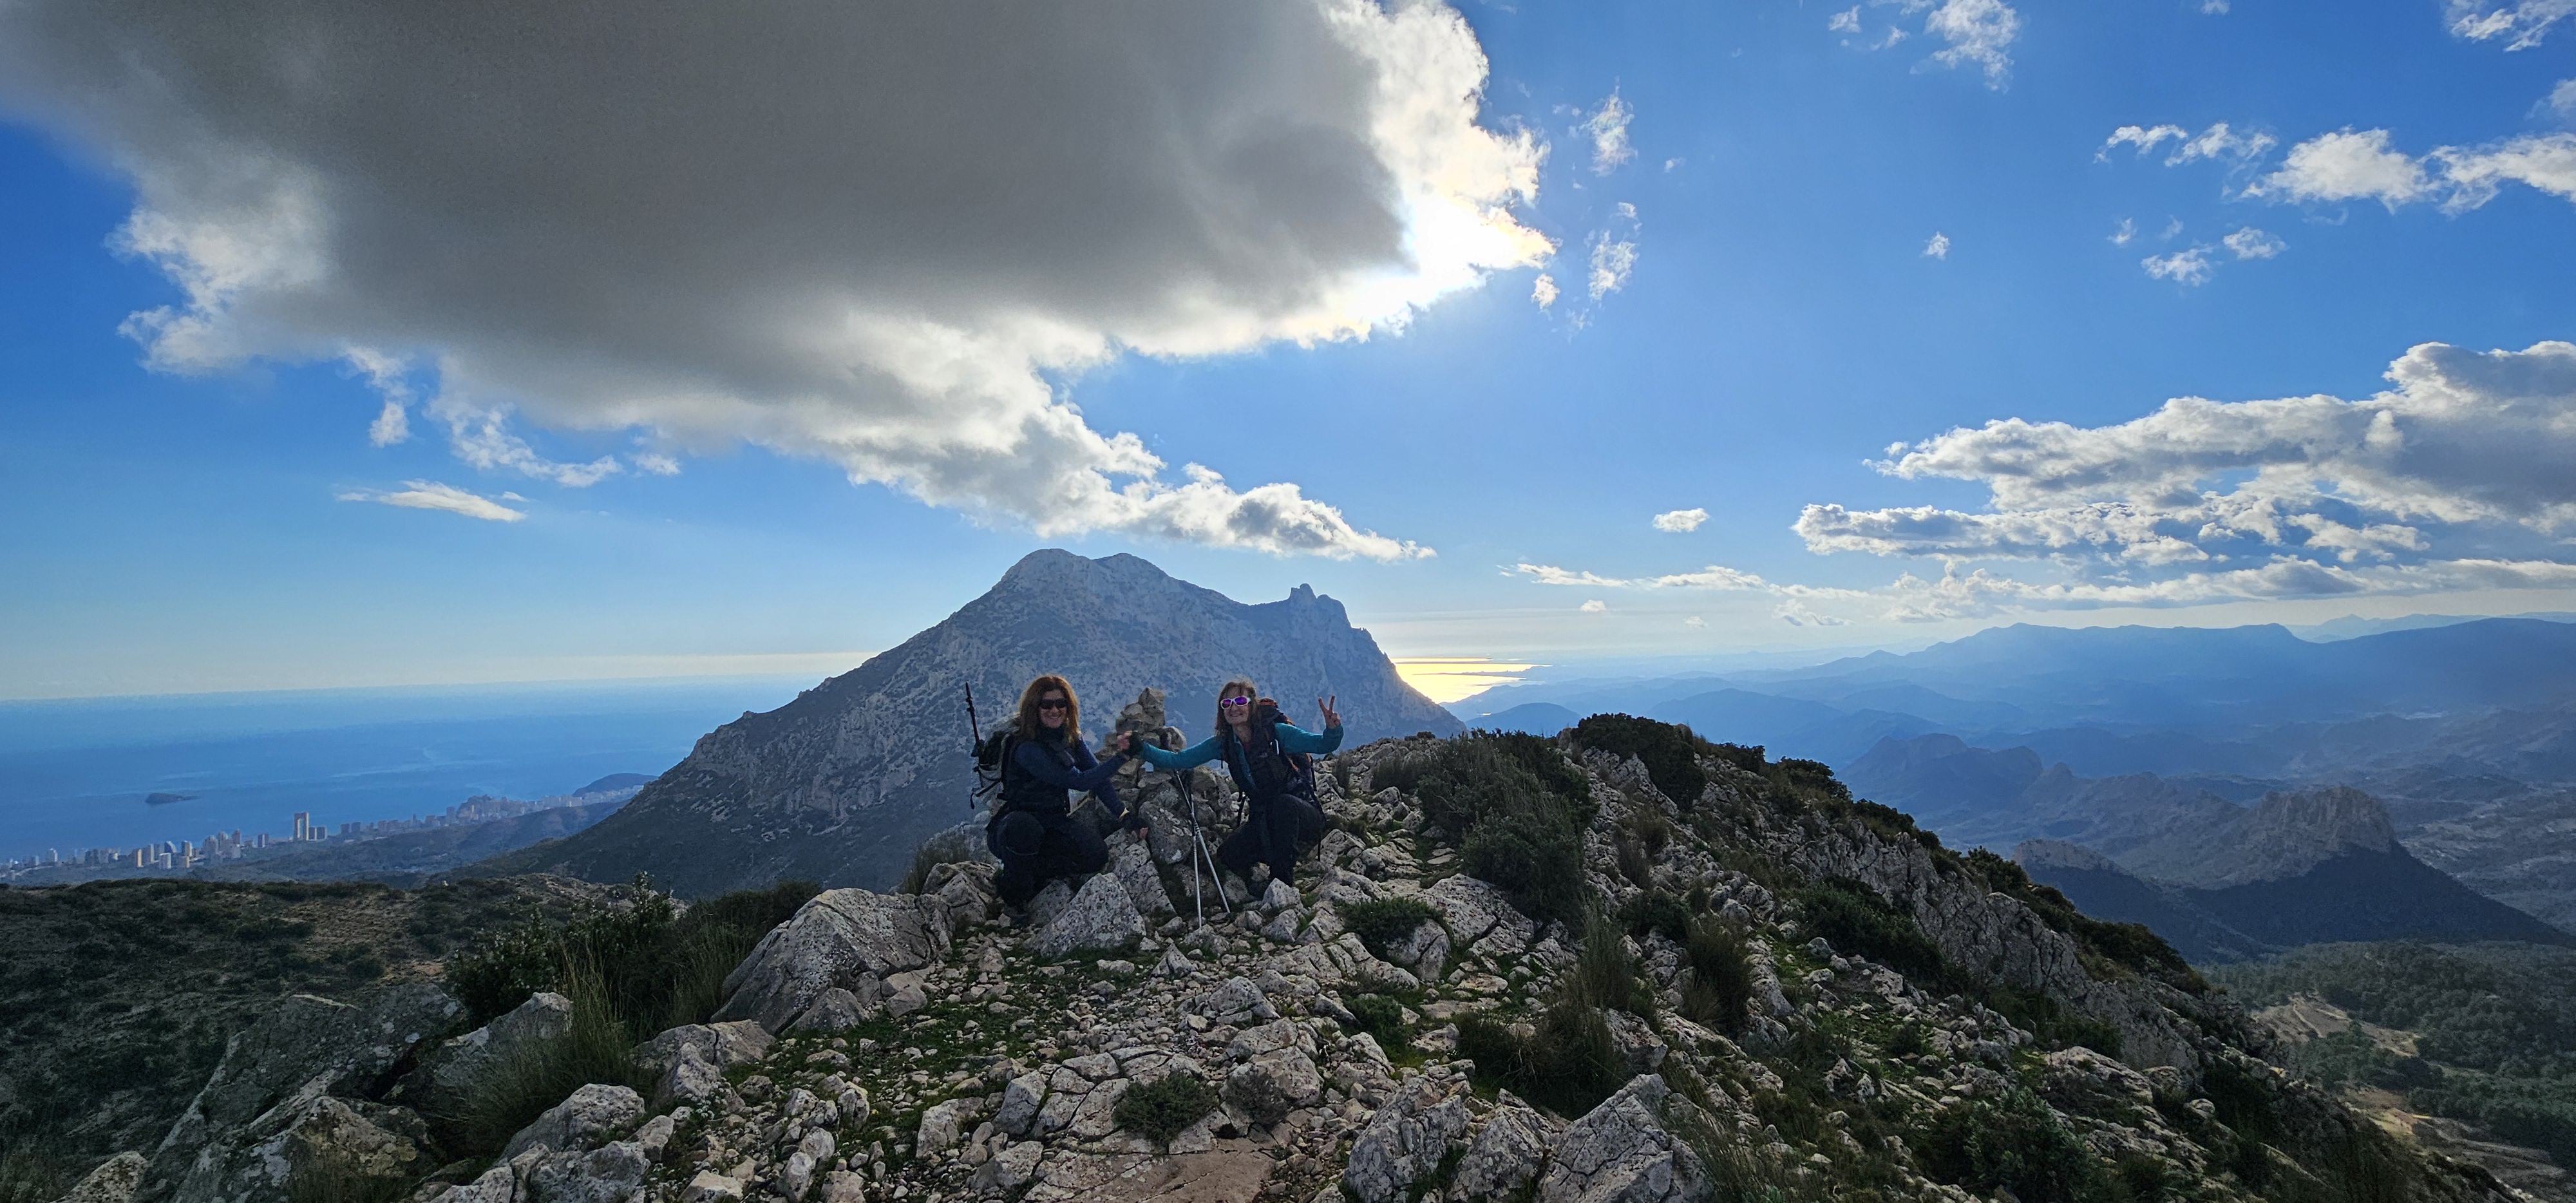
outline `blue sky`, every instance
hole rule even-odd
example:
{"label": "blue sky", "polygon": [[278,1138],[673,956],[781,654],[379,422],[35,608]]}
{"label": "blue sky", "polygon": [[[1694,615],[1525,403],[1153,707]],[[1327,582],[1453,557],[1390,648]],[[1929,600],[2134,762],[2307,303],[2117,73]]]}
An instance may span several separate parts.
{"label": "blue sky", "polygon": [[[756,53],[699,64],[656,127],[612,106],[486,136],[445,95],[392,82],[319,98],[240,86],[201,30],[131,35],[108,6],[27,5],[0,22],[0,283],[0,697],[838,669],[939,619],[1036,546],[1133,553],[1247,601],[1311,581],[1398,655],[1560,663],[1918,642],[2008,621],[2206,623],[2573,608],[2576,519],[2576,325],[2576,22],[2559,3],[1904,3],[1542,6],[1405,7],[1332,29],[1194,30],[1244,59],[1211,72],[1161,31],[1086,30],[1048,76],[1112,98],[1091,109],[1015,79],[903,113],[765,61],[822,132],[804,165],[730,193],[725,147],[770,135],[697,103]],[[1109,120],[1137,93],[1237,116],[1181,131],[1365,128],[1365,164],[1329,137],[1229,143],[1162,165]],[[226,35],[254,47],[333,18],[278,0]],[[825,289],[867,328],[791,370],[776,365],[844,326],[808,319]],[[987,432],[969,412],[1052,432],[956,451]],[[620,63],[551,63],[543,37],[516,69],[567,76]],[[1460,107],[1463,49],[1486,56],[1480,106]],[[844,140],[890,157],[831,174]],[[1015,128],[1062,107],[1072,132]]]}

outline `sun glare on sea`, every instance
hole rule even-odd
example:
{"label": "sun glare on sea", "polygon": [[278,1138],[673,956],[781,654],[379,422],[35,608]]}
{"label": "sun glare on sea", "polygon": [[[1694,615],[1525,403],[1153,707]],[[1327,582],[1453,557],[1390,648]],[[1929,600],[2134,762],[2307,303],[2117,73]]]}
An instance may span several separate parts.
{"label": "sun glare on sea", "polygon": [[1443,705],[1469,697],[1485,689],[1518,682],[1521,674],[1542,664],[1498,661],[1485,658],[1446,658],[1416,657],[1392,659],[1397,671],[1405,682],[1435,702]]}

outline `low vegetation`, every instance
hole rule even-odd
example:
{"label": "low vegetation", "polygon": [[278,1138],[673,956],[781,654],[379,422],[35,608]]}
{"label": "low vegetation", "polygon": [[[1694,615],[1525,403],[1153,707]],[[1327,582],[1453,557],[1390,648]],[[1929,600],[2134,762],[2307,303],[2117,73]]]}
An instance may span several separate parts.
{"label": "low vegetation", "polygon": [[1157,1080],[1129,1088],[1119,1099],[1112,1115],[1120,1128],[1136,1132],[1165,1146],[1176,1136],[1191,1127],[1215,1108],[1218,1102],[1217,1091],[1193,1073],[1170,1073]]}
{"label": "low vegetation", "polygon": [[1581,922],[1585,901],[1582,883],[1581,832],[1593,815],[1588,783],[1550,739],[1522,734],[1476,732],[1431,744],[1403,761],[1379,766],[1372,784],[1399,787],[1421,799],[1427,822],[1461,847],[1463,870],[1504,890],[1522,912],[1539,921]]}
{"label": "low vegetation", "polygon": [[1373,954],[1385,959],[1394,944],[1409,936],[1423,923],[1436,921],[1436,913],[1426,904],[1411,897],[1389,897],[1339,907],[1345,929],[1358,935]]}

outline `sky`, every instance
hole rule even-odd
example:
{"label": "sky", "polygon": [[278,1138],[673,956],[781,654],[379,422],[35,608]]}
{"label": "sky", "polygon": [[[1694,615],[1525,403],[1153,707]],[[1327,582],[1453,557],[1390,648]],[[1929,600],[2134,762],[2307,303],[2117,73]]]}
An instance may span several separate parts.
{"label": "sky", "polygon": [[1497,5],[1312,0],[1184,11],[957,4],[910,16],[811,0],[740,10],[635,10],[621,27],[514,5],[22,1],[0,8],[0,655],[0,698],[842,670],[948,615],[1036,547],[1133,554],[1247,602],[1313,583],[1399,657],[1477,666],[1675,663],[1925,643],[2008,622],[2208,624],[2576,609],[2576,15],[2568,0],[2404,0],[2353,7],[2243,0]]}

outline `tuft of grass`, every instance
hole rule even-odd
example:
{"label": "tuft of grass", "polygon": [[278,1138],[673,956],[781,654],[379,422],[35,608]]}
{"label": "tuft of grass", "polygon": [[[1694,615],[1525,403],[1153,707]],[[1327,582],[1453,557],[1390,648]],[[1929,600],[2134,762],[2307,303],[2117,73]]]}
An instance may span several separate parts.
{"label": "tuft of grass", "polygon": [[640,1038],[614,1013],[608,984],[598,964],[579,951],[566,952],[554,985],[572,1003],[572,1020],[567,1036],[514,1063],[498,1068],[473,1095],[430,1117],[442,1147],[463,1156],[488,1157],[497,1153],[517,1131],[586,1083],[623,1084],[646,1093],[652,1081],[631,1059],[628,1052]]}
{"label": "tuft of grass", "polygon": [[1620,917],[1631,934],[1642,937],[1652,932],[1660,932],[1679,944],[1687,939],[1691,923],[1691,909],[1687,903],[1664,891],[1648,890],[1632,898],[1621,907]]}
{"label": "tuft of grass", "polygon": [[1796,892],[1807,932],[1824,937],[1836,950],[1857,954],[1886,965],[1918,981],[1937,981],[1945,968],[1939,946],[1923,933],[1911,915],[1881,896],[1869,884],[1849,878],[1833,876]]}
{"label": "tuft of grass", "polygon": [[1697,759],[1709,747],[1686,727],[1622,714],[1596,714],[1583,719],[1574,730],[1573,740],[1581,747],[1606,751],[1618,756],[1637,756],[1657,790],[1686,810],[1695,806],[1708,781]]}
{"label": "tuft of grass", "polygon": [[1395,897],[1368,901],[1341,907],[1340,912],[1345,929],[1354,932],[1373,953],[1384,959],[1393,944],[1411,934],[1423,923],[1436,921],[1437,915],[1429,906],[1414,898]]}
{"label": "tuft of grass", "polygon": [[1714,917],[1704,917],[1691,924],[1685,944],[1690,978],[1684,989],[1681,1010],[1684,1017],[1734,1038],[1741,1035],[1745,1026],[1747,1005],[1752,995],[1753,971],[1743,939],[1729,926]]}
{"label": "tuft of grass", "polygon": [[786,882],[766,889],[736,892],[695,904],[683,914],[672,899],[640,880],[629,905],[584,910],[557,927],[535,917],[489,936],[448,959],[447,979],[477,1025],[507,1013],[540,989],[564,991],[569,966],[577,962],[595,972],[612,1017],[647,1036],[672,1026],[703,1021],[721,1002],[721,982],[764,935],[820,890],[812,882]]}
{"label": "tuft of grass", "polygon": [[1578,922],[1585,902],[1581,856],[1581,831],[1594,813],[1588,781],[1552,740],[1512,733],[1475,732],[1425,745],[1420,750],[1377,766],[1371,784],[1398,787],[1422,800],[1425,819],[1461,845],[1463,870],[1504,890],[1523,913],[1543,923],[1552,920]]}
{"label": "tuft of grass", "polygon": [[1474,1062],[1478,1084],[1506,1087],[1568,1118],[1584,1114],[1629,1080],[1628,1066],[1608,1028],[1604,1009],[1614,1007],[1645,1015],[1652,1007],[1652,995],[1638,978],[1635,959],[1626,951],[1619,928],[1594,916],[1587,924],[1583,946],[1575,966],[1562,977],[1550,1002],[1526,1037],[1492,1015],[1479,1013],[1459,1016],[1460,1054]]}
{"label": "tuft of grass", "polygon": [[2113,1189],[2101,1163],[2034,1095],[2016,1088],[1997,1101],[1973,1100],[1946,1108],[1905,1138],[1922,1169],[1931,1178],[1983,1194],[2006,1188],[2025,1203],[2074,1203],[2109,1198]]}
{"label": "tuft of grass", "polygon": [[1133,1131],[1164,1145],[1204,1117],[1218,1104],[1218,1093],[1194,1074],[1174,1072],[1154,1081],[1132,1086],[1122,1095],[1112,1115],[1120,1128]]}
{"label": "tuft of grass", "polygon": [[1615,858],[1617,867],[1624,878],[1641,889],[1653,889],[1652,865],[1644,849],[1634,836],[1623,832],[1615,840]]}
{"label": "tuft of grass", "polygon": [[951,828],[930,837],[916,848],[910,865],[898,888],[899,893],[918,895],[925,889],[929,874],[940,864],[965,862],[973,859],[976,849],[968,832]]}
{"label": "tuft of grass", "polygon": [[1400,1049],[1406,1044],[1409,1034],[1401,1002],[1380,994],[1363,994],[1344,999],[1344,1004],[1365,1031],[1372,1035],[1383,1047]]}

